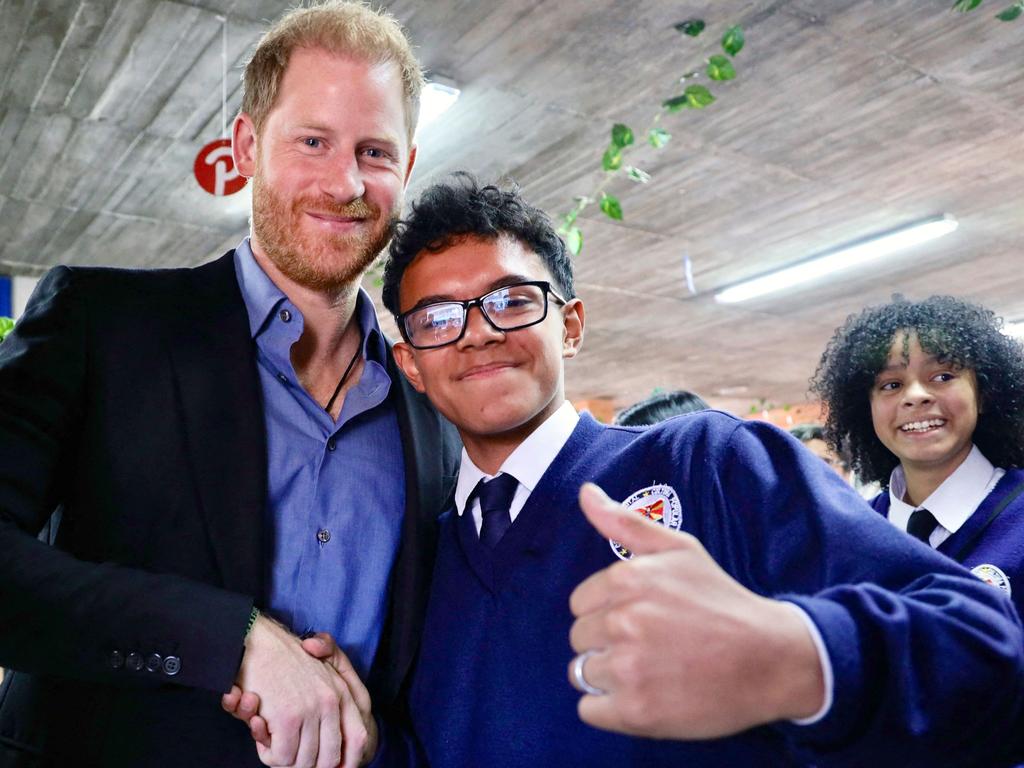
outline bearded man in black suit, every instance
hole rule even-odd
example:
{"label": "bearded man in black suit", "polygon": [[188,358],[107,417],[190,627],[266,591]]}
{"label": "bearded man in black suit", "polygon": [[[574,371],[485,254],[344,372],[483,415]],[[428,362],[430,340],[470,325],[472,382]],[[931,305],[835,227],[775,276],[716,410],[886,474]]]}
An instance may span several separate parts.
{"label": "bearded man in black suit", "polygon": [[[389,238],[416,157],[413,136],[423,75],[396,21],[356,3],[333,2],[286,15],[266,33],[245,70],[242,110],[232,131],[236,168],[253,183],[252,233],[235,250],[199,268],[149,271],[57,267],[42,280],[17,327],[0,348],[0,665],[10,669],[0,694],[0,766],[144,766],[353,765],[374,755],[375,726],[360,678],[368,676],[375,711],[394,704],[414,654],[433,549],[433,521],[447,494],[459,447],[450,428],[400,376],[359,279]],[[236,685],[258,693],[273,739],[256,752],[245,725],[221,711],[221,695]],[[344,674],[304,652],[299,636],[318,631],[330,633],[349,654],[356,674]],[[51,542],[36,538],[52,515],[60,518]]]}

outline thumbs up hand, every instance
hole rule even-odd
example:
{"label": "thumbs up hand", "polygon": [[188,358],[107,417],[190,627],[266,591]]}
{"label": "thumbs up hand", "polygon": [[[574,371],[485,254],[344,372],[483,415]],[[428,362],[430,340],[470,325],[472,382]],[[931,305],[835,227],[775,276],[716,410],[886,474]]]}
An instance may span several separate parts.
{"label": "thumbs up hand", "polygon": [[580,689],[582,681],[603,694],[588,693],[578,702],[580,718],[597,727],[642,736],[682,739],[707,739],[729,735],[770,721],[808,717],[819,710],[825,697],[821,662],[807,626],[795,606],[754,594],[723,571],[694,536],[656,524],[614,502],[597,485],[585,484],[580,493],[580,505],[586,517],[602,536],[617,540],[634,554],[634,559],[613,564],[582,582],[571,595],[570,607],[576,619],[569,636],[572,647],[579,654],[569,666],[569,680]]}

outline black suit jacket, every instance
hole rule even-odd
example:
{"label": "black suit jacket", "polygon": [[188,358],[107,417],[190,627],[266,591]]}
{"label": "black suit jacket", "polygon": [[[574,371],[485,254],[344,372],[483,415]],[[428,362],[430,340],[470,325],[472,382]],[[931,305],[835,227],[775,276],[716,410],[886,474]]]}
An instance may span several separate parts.
{"label": "black suit jacket", "polygon": [[[236,676],[249,609],[263,597],[266,568],[266,438],[254,347],[230,254],[196,269],[152,271],[56,268],[43,279],[16,330],[0,346],[0,665],[11,670],[0,692],[0,766],[57,765],[148,766],[259,765],[245,726],[219,710],[219,698]],[[457,469],[458,445],[454,432],[391,364],[394,400],[404,444],[407,506],[400,551],[392,577],[391,606],[370,685],[378,710],[393,705],[416,650],[434,548],[436,520]],[[62,517],[53,547],[35,538],[56,507]]]}

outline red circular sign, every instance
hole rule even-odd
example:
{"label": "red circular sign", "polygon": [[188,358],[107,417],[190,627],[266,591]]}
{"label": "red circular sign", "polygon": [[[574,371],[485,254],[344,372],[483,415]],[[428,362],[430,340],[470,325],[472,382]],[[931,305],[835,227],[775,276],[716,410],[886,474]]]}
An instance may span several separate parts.
{"label": "red circular sign", "polygon": [[204,146],[197,155],[194,164],[194,174],[200,186],[207,192],[216,196],[230,195],[242,190],[248,179],[240,175],[233,161],[230,139],[225,138],[212,141]]}

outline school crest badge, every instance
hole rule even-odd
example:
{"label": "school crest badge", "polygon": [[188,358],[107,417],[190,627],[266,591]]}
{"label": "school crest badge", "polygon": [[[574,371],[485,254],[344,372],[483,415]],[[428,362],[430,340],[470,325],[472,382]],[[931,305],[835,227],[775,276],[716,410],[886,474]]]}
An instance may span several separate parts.
{"label": "school crest badge", "polygon": [[1010,580],[1000,568],[991,564],[981,564],[971,568],[971,573],[986,583],[998,588],[1005,592],[1008,597],[1011,595],[1011,589]]}
{"label": "school crest badge", "polygon": [[[682,522],[682,514],[681,505],[678,495],[671,486],[659,484],[644,488],[632,494],[622,503],[627,509],[673,530],[680,530]],[[616,540],[609,538],[609,543],[616,556],[623,560],[630,560],[634,554]]]}

